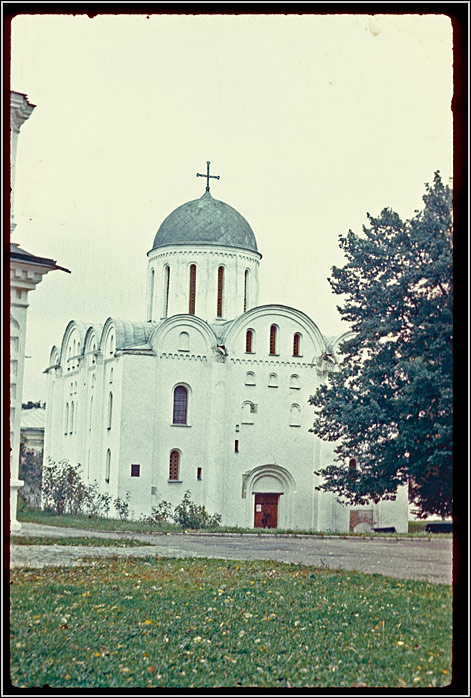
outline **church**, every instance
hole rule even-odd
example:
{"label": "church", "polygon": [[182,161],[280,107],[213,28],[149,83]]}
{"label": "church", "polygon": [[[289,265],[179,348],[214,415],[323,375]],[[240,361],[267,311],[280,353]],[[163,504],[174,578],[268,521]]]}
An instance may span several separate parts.
{"label": "church", "polygon": [[102,325],[73,320],[67,325],[61,343],[52,348],[47,375],[48,382],[44,458],[81,463],[83,480],[116,497],[128,497],[133,518],[148,514],[163,499],[176,506],[188,489],[193,501],[222,516],[222,525],[327,531],[366,531],[374,527],[394,526],[397,532],[407,532],[408,505],[406,488],[398,491],[396,500],[359,507],[342,505],[332,494],[316,490],[321,476],[314,474],[332,461],[334,446],[309,433],[314,413],[307,399],[338,365],[340,343],[349,335],[325,337],[311,318],[297,309],[277,304],[258,306],[258,276],[261,257],[252,227],[238,211],[211,195],[209,161],[204,195],[173,210],[159,226],[148,256],[146,320],[127,321],[111,316]]}

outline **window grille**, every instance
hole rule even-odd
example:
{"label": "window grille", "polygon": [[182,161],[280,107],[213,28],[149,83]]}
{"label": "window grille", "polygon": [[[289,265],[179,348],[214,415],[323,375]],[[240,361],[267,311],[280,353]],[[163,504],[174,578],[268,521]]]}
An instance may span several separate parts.
{"label": "window grille", "polygon": [[165,289],[164,293],[165,293],[164,315],[164,317],[168,317],[169,292],[170,276],[170,267],[166,265],[165,278]]}
{"label": "window grille", "polygon": [[275,324],[270,327],[270,336],[269,351],[270,355],[275,355],[276,353],[277,332],[277,328]]}
{"label": "window grille", "polygon": [[253,331],[249,329],[246,333],[246,353],[252,353],[253,349]]}
{"label": "window grille", "polygon": [[190,279],[189,302],[189,314],[195,315],[195,309],[196,287],[196,265],[192,264],[190,267]]}
{"label": "window grille", "polygon": [[180,455],[178,451],[174,450],[170,453],[169,470],[169,480],[179,480],[179,465]]}
{"label": "window grille", "polygon": [[183,386],[177,386],[174,391],[173,416],[173,424],[187,424],[187,413],[188,393],[187,389]]}
{"label": "window grille", "polygon": [[217,308],[217,317],[220,318],[222,317],[223,297],[224,272],[224,267],[218,267],[218,275]]}

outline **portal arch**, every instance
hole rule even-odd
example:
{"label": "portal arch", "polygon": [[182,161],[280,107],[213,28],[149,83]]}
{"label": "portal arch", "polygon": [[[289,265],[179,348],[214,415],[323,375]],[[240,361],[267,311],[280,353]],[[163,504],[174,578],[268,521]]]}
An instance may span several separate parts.
{"label": "portal arch", "polygon": [[291,528],[293,520],[293,500],[296,489],[296,484],[293,475],[284,467],[273,464],[266,464],[254,468],[243,475],[242,497],[246,499],[245,513],[246,517],[246,525],[253,528],[255,513],[255,495],[266,494],[279,494],[278,503],[277,524],[278,528]]}

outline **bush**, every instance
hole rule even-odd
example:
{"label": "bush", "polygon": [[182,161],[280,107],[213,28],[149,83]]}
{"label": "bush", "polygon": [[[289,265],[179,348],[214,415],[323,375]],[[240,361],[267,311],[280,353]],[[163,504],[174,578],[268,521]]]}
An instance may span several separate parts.
{"label": "bush", "polygon": [[24,481],[24,485],[18,492],[20,498],[30,506],[37,507],[41,505],[42,473],[42,454],[30,449],[26,448],[24,437],[21,435],[20,447],[19,470],[19,479]]}
{"label": "bush", "polygon": [[209,515],[204,506],[195,504],[190,497],[191,493],[188,489],[184,495],[182,502],[175,507],[172,517],[176,523],[180,525],[184,528],[195,529],[214,527],[219,525],[221,521],[221,514]]}
{"label": "bush", "polygon": [[171,503],[163,500],[152,508],[150,516],[144,517],[144,521],[158,525],[163,525],[169,523],[172,516],[172,507]]}
{"label": "bush", "polygon": [[67,514],[71,514],[75,515],[83,512],[88,502],[90,497],[88,489],[82,480],[79,472],[81,468],[80,464],[72,465],[67,460],[63,460],[56,462],[49,459],[48,464],[43,471],[43,479],[42,496],[43,508],[59,515]]}
{"label": "bush", "polygon": [[131,493],[127,492],[124,498],[117,497],[114,501],[114,506],[119,516],[120,520],[127,520],[129,516],[129,504],[130,494]]}
{"label": "bush", "polygon": [[96,518],[107,517],[108,515],[112,500],[112,496],[107,493],[98,493],[98,482],[95,480],[92,485],[88,486],[87,491],[86,511],[89,516]]}

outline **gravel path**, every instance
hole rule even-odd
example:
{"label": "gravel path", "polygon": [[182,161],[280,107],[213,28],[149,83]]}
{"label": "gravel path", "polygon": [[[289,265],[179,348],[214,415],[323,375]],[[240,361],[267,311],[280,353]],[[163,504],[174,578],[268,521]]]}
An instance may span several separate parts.
{"label": "gravel path", "polygon": [[[126,557],[197,557],[242,560],[270,560],[383,574],[396,578],[426,580],[430,582],[452,584],[452,540],[444,538],[429,539],[405,538],[364,538],[332,536],[282,536],[270,534],[147,534],[131,532],[112,532],[83,530],[23,523],[21,532],[17,535],[58,537],[58,545],[17,546],[11,545],[10,567],[76,566],[84,563],[84,557],[90,561],[111,556]],[[60,545],[60,537],[133,538],[149,544],[141,547],[97,547]]]}

